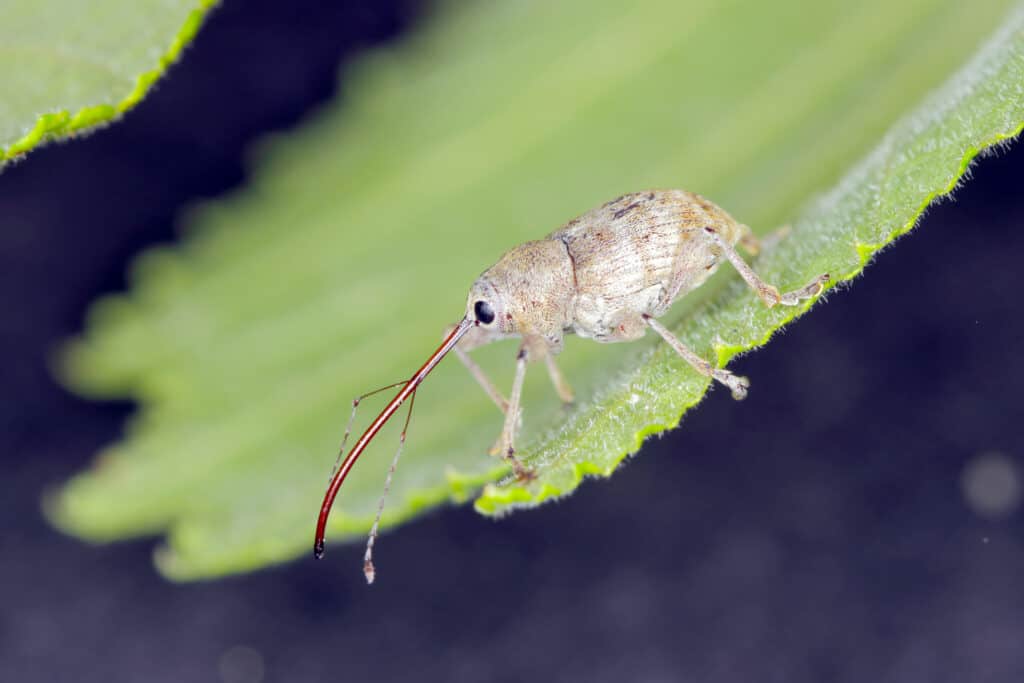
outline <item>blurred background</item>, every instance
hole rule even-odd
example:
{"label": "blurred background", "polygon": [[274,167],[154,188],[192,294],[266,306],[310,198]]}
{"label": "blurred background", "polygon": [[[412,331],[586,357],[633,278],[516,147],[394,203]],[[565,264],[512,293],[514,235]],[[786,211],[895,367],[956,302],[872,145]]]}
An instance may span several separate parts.
{"label": "blurred background", "polygon": [[220,194],[246,181],[245,146],[263,134],[292,127],[336,92],[338,64],[370,45],[397,39],[432,10],[418,2],[328,3],[227,2],[210,20],[180,65],[122,122],[79,141],[46,147],[0,174],[0,290],[4,296],[0,521],[0,681],[56,681],[507,680],[622,681],[1018,681],[1024,678],[1024,515],[1020,508],[1024,458],[1024,402],[1017,393],[1024,378],[1024,322],[1017,290],[1024,246],[1024,151],[1018,147],[981,160],[955,199],[931,208],[919,229],[884,252],[861,279],[734,367],[757,383],[741,406],[718,390],[667,437],[650,442],[609,481],[588,482],[570,499],[494,523],[465,508],[444,508],[386,537],[383,580],[368,590],[358,572],[362,547],[336,545],[323,563],[304,558],[288,565],[219,581],[174,585],[153,570],[151,539],[95,548],[62,535],[42,521],[39,496],[86,465],[97,450],[120,437],[131,404],[82,402],[55,385],[46,364],[56,343],[80,330],[87,304],[100,294],[124,289],[127,263],[142,247],[174,240],[177,214],[185,203]]}

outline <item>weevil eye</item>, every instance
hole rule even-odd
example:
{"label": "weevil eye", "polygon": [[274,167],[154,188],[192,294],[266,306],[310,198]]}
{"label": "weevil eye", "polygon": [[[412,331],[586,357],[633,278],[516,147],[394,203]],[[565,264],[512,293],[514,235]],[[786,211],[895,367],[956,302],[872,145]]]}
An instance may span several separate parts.
{"label": "weevil eye", "polygon": [[491,305],[487,301],[479,300],[474,305],[474,313],[478,322],[484,325],[487,325],[493,322],[495,318],[495,313]]}

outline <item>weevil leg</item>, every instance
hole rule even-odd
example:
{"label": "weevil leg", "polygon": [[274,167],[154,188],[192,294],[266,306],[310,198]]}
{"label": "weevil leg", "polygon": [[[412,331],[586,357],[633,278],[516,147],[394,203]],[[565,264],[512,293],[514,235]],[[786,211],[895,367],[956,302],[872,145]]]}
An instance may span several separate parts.
{"label": "weevil leg", "polygon": [[663,325],[651,316],[644,314],[642,317],[645,323],[659,334],[682,358],[703,375],[718,381],[727,386],[735,400],[741,400],[746,397],[749,386],[749,380],[742,376],[736,375],[727,370],[714,367],[711,363],[689,349]]}
{"label": "weevil leg", "polygon": [[[502,413],[506,415],[508,408],[508,402],[479,365],[471,358],[466,350],[456,347],[454,350],[457,356],[473,377]],[[574,394],[571,387],[565,379],[557,365],[556,361],[550,353],[545,353],[544,357],[550,379],[555,390],[563,403],[569,404],[574,402]],[[497,445],[491,450],[497,453]]]}
{"label": "weevil leg", "polygon": [[757,294],[764,304],[770,308],[778,304],[791,306],[796,305],[800,302],[818,295],[831,277],[827,274],[822,274],[803,287],[792,291],[780,294],[777,288],[761,279],[743,259],[732,245],[728,244],[714,228],[706,227],[705,232],[735,268],[746,282]]}
{"label": "weevil leg", "polygon": [[761,239],[753,233],[750,227],[744,224],[738,224],[740,231],[740,236],[738,242],[741,247],[751,256],[757,256],[763,248],[763,244]]}
{"label": "weevil leg", "polygon": [[458,358],[503,414],[507,414],[508,408],[508,402],[475,361],[469,355],[467,351],[457,347],[454,349]]}
{"label": "weevil leg", "polygon": [[574,402],[574,394],[570,386],[562,374],[552,354],[550,353],[545,353],[544,357],[550,379],[556,391],[563,403],[570,404]]}
{"label": "weevil leg", "polygon": [[787,224],[780,227],[770,233],[766,237],[761,238],[754,234],[749,226],[743,224],[739,224],[740,232],[739,244],[750,256],[754,257],[758,255],[763,251],[772,249],[782,240],[786,238],[791,230],[791,226]]}
{"label": "weevil leg", "polygon": [[516,478],[521,481],[527,481],[536,477],[535,473],[527,468],[522,463],[515,455],[514,441],[520,418],[522,389],[528,361],[528,345],[526,341],[519,348],[516,358],[516,366],[512,389],[501,435],[499,440],[500,446],[499,454],[511,467]]}
{"label": "weevil leg", "polygon": [[[469,355],[468,351],[481,345],[488,343],[489,339],[474,339],[467,337],[458,345],[454,348],[455,354],[485,392],[503,414],[507,413],[508,402],[482,369]],[[445,338],[456,326],[451,325],[446,328],[444,334]]]}

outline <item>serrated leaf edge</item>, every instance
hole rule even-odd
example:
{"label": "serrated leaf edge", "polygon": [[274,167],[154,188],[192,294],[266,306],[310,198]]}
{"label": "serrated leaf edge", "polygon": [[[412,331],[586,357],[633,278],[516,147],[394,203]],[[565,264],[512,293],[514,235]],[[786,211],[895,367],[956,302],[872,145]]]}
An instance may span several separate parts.
{"label": "serrated leaf edge", "polygon": [[148,93],[153,85],[179,57],[198,32],[210,11],[220,0],[200,0],[199,6],[190,13],[169,47],[154,68],[139,75],[131,92],[116,105],[103,104],[84,107],[72,115],[67,109],[39,114],[35,124],[23,137],[13,143],[6,149],[0,148],[0,169],[9,162],[22,158],[30,151],[48,142],[71,137],[113,122],[140,102]]}

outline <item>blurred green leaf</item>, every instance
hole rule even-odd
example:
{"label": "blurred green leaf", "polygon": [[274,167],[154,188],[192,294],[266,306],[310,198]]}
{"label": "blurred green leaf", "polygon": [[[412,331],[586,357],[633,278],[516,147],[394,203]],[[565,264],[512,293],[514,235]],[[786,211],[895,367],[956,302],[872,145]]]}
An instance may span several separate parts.
{"label": "blurred green leaf", "polygon": [[[783,288],[801,285],[820,271],[851,279],[877,250],[910,227],[931,199],[953,186],[977,151],[1015,135],[1024,119],[1023,13],[999,1],[738,2],[544,3],[537,1],[446,6],[421,32],[394,48],[375,52],[347,74],[347,95],[306,127],[260,149],[257,179],[243,192],[192,211],[184,245],[146,252],[133,267],[131,293],[99,301],[91,310],[86,333],[62,356],[67,382],[88,396],[137,396],[143,407],[124,438],[50,500],[47,509],[59,527],[95,541],[167,532],[156,561],[165,575],[185,579],[250,569],[309,552],[317,509],[353,395],[408,376],[438,343],[443,326],[461,316],[468,284],[503,252],[622,192],[653,187],[681,187],[702,193],[762,232],[793,221],[792,237],[754,263],[759,272]],[[606,346],[571,338],[560,360],[581,401],[572,414],[562,412],[542,370],[528,375],[523,456],[541,475],[527,488],[510,482],[486,487],[476,507],[489,515],[570,492],[585,474],[606,475],[648,435],[675,425],[708,384],[652,339],[640,344]],[[463,501],[504,471],[485,453],[500,429],[500,416],[457,362],[446,361],[419,391],[408,445],[384,518],[389,526],[448,499]],[[795,312],[766,309],[724,268],[707,285],[675,306],[669,319],[686,343],[721,362],[764,341]],[[397,438],[395,424],[384,431],[347,481],[331,517],[330,540],[366,533]],[[488,346],[476,355],[504,387],[510,382],[515,344]],[[964,69],[906,119],[905,114],[944,81],[1000,26],[999,32]],[[366,402],[363,426],[377,406]]]}
{"label": "blurred green leaf", "polygon": [[46,141],[72,135],[110,121],[138,103],[194,36],[215,0],[4,0],[0,5],[0,147],[0,166]]}

